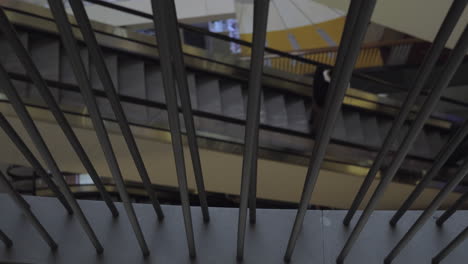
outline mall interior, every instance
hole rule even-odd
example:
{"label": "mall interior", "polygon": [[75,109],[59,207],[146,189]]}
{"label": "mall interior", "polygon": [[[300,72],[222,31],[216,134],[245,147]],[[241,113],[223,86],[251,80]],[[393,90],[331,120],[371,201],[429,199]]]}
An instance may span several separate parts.
{"label": "mall interior", "polygon": [[468,256],[468,117],[468,0],[103,0],[0,0],[0,241],[0,263],[398,263],[464,263]]}

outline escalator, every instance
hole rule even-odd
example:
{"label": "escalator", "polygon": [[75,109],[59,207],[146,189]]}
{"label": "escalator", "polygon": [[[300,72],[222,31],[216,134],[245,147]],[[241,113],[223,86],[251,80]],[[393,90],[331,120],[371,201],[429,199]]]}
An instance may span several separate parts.
{"label": "escalator", "polygon": [[[188,68],[188,80],[197,133],[205,141],[200,146],[213,150],[237,154],[241,153],[240,145],[243,141],[247,99],[247,88],[248,64],[233,57],[213,54],[184,45],[185,58]],[[166,107],[157,47],[153,37],[98,23],[93,23],[98,41],[102,46],[107,65],[129,121],[135,127],[167,131],[168,124]],[[318,118],[311,109],[312,78],[282,72],[266,68],[264,74],[261,110],[260,156],[267,159],[298,165],[305,165],[314,142],[310,124]],[[339,167],[356,167],[365,171],[386,137],[401,102],[360,90],[353,86],[347,93],[334,130],[331,143],[327,153],[328,169],[335,170]],[[48,9],[13,1],[1,0],[0,4],[4,7],[11,22],[16,26],[20,37],[63,110],[70,116],[87,117],[87,112],[71,67]],[[396,177],[404,183],[414,183],[425,169],[429,166],[450,135],[452,127],[458,123],[443,113],[434,113],[423,129],[402,168],[402,177]],[[33,109],[42,109],[45,105],[6,41],[0,36],[0,61],[6,68],[25,102]],[[111,126],[115,118],[86,48],[82,44],[81,54],[100,107],[101,113]],[[393,149],[397,149],[409,127],[409,121],[404,126]],[[8,101],[4,99],[0,104],[2,112],[8,113]],[[457,164],[451,164],[444,172],[450,173]],[[77,34],[78,39],[83,39]]]}

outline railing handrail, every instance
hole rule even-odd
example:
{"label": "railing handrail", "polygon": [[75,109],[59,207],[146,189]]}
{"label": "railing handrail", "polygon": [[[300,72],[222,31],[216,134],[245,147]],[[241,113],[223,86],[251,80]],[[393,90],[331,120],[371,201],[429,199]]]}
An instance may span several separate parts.
{"label": "railing handrail", "polygon": [[[366,49],[382,48],[386,47],[390,47],[409,44],[422,43],[426,43],[426,41],[420,39],[414,38],[409,38],[407,39],[393,40],[387,41],[383,41],[367,43],[362,45],[361,50]],[[309,49],[297,50],[285,51],[288,53],[295,56],[300,56],[317,54],[335,52],[335,54],[338,50],[338,46],[333,46],[331,47],[325,47]],[[282,56],[275,54],[265,54],[265,59],[281,58]],[[249,56],[241,57],[241,60],[248,60]]]}
{"label": "railing handrail", "polygon": [[[422,43],[426,43],[423,40],[415,38],[408,38],[406,39],[382,41],[367,43],[366,43],[361,46],[361,49],[366,49],[379,48],[396,46],[408,44]],[[288,51],[288,53],[295,55],[301,55],[314,54],[328,52],[337,52],[338,50],[338,46],[333,46],[331,47],[326,47],[310,49],[296,50]]]}

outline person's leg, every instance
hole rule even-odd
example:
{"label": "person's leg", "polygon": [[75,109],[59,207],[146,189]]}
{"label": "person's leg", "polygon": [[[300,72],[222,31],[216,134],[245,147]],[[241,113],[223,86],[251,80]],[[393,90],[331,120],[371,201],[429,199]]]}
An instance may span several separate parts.
{"label": "person's leg", "polygon": [[312,103],[312,109],[310,119],[310,130],[312,135],[315,136],[316,136],[318,132],[320,116],[321,116],[323,112],[321,107],[314,101]]}

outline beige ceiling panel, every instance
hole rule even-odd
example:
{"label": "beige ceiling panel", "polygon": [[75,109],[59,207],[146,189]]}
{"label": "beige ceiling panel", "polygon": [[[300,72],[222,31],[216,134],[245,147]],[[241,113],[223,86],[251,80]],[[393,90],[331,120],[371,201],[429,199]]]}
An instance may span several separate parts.
{"label": "beige ceiling panel", "polygon": [[[393,0],[389,1],[383,0],[378,0],[374,13],[372,17],[372,21],[385,26],[428,41],[433,41],[438,30],[450,6],[453,1],[429,0],[413,0],[409,1],[401,0]],[[447,46],[452,48],[461,34],[464,28],[468,23],[468,8],[466,8],[449,41]],[[346,12],[349,4],[349,0],[314,0],[333,8],[337,8]]]}

